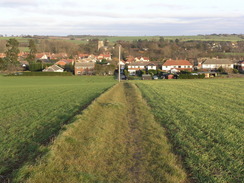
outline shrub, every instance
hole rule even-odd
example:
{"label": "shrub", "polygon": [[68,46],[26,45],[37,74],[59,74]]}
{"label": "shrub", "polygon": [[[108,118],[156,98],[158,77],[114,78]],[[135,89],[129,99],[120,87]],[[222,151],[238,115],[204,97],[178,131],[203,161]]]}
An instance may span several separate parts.
{"label": "shrub", "polygon": [[128,76],[128,80],[141,80],[141,77],[135,76]]}
{"label": "shrub", "polygon": [[201,79],[205,78],[205,75],[203,74],[196,75],[184,74],[180,74],[178,78],[179,79]]}
{"label": "shrub", "polygon": [[148,70],[148,74],[150,74],[152,76],[157,74],[157,70]]}
{"label": "shrub", "polygon": [[137,72],[136,70],[136,75],[140,77],[144,74],[146,74],[146,71],[144,70],[138,70]]}
{"label": "shrub", "polygon": [[236,69],[232,69],[234,70],[232,72],[236,74],[240,72]]}
{"label": "shrub", "polygon": [[70,76],[74,75],[70,72],[22,72],[24,73],[20,75],[22,76]]}
{"label": "shrub", "polygon": [[222,73],[226,72],[224,68],[221,66],[218,68],[218,72]]}

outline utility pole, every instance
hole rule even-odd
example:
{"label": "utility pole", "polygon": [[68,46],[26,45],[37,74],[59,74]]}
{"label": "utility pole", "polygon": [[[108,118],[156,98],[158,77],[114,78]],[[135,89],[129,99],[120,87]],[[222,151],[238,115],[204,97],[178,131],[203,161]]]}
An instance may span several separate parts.
{"label": "utility pole", "polygon": [[121,45],[119,45],[119,66],[118,77],[119,83],[120,81],[120,61],[121,57],[120,59],[121,55]]}

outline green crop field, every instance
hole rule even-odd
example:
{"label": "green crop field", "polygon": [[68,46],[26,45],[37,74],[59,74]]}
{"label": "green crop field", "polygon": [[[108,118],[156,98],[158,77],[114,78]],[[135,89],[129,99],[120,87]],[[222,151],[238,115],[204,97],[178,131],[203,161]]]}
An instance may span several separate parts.
{"label": "green crop field", "polygon": [[150,105],[155,116],[159,123],[166,128],[167,133],[176,153],[182,157],[184,165],[188,169],[190,178],[196,182],[216,182],[220,183],[241,182],[244,180],[244,168],[243,164],[244,156],[244,99],[244,79],[222,79],[220,80],[185,80],[163,81],[142,81],[138,81],[137,84]]}
{"label": "green crop field", "polygon": [[186,173],[178,161],[176,156],[172,153],[170,144],[165,136],[165,130],[155,121],[150,109],[143,99],[139,90],[133,83],[123,82],[115,86],[95,100],[82,114],[77,116],[77,120],[74,123],[67,125],[67,130],[58,136],[50,147],[48,153],[34,164],[29,164],[21,168],[13,182],[40,183],[66,183],[70,182],[77,183],[87,183],[102,182],[115,183],[119,182],[124,183],[185,183],[187,179]]}
{"label": "green crop field", "polygon": [[[192,40],[199,41],[230,41],[234,42],[239,41],[243,41],[244,39],[234,35],[223,36],[205,35],[207,36],[201,35],[203,36],[198,35],[200,36],[162,36],[164,39],[169,40],[173,40],[178,39],[181,41],[188,41]],[[87,37],[77,38],[75,39],[77,40],[66,40],[76,43],[86,43],[85,39],[96,39],[103,40],[107,39],[110,43],[115,43],[115,42],[120,40],[123,41],[128,41],[132,42],[132,41],[141,39],[142,40],[146,40],[144,39],[151,40],[158,40],[161,36],[85,36]]]}
{"label": "green crop field", "polygon": [[32,161],[38,156],[46,152],[44,145],[50,141],[61,130],[63,125],[71,122],[70,119],[85,106],[115,83],[114,79],[111,77],[44,77],[4,77],[0,75],[0,130],[0,183],[3,179],[7,179],[13,171],[23,165],[25,162]]}
{"label": "green crop field", "polygon": [[[244,106],[244,78],[228,79],[177,80],[139,81],[123,82],[105,91],[116,83],[112,77],[6,77],[0,76],[0,83],[0,135],[0,181],[53,183],[58,182],[157,182],[176,183],[198,182],[235,183],[244,180],[243,172],[244,148],[244,116],[243,112]],[[94,98],[98,98],[87,109],[82,111]]]}
{"label": "green crop field", "polygon": [[[161,37],[164,37],[164,39],[169,40],[173,40],[178,39],[181,41],[188,41],[192,40],[205,41],[233,41],[231,42],[243,41],[244,39],[236,35],[218,36],[220,35],[194,35],[192,36],[90,36],[74,37],[74,40],[71,40],[70,37],[55,37],[55,36],[45,39],[52,40],[62,40],[70,42],[77,44],[82,44],[87,43],[87,40],[91,39],[95,39],[104,40],[106,39],[112,44],[119,40],[124,41],[132,41],[141,39],[142,40],[146,40],[144,39],[151,40],[157,40]],[[25,43],[32,38],[12,37],[0,37],[0,40],[7,40],[11,38],[15,38],[16,39],[21,43]]]}

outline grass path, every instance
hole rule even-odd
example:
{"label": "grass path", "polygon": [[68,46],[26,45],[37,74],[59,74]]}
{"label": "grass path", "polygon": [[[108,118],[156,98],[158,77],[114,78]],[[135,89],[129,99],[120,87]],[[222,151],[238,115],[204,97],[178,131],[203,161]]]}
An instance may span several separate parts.
{"label": "grass path", "polygon": [[67,126],[67,130],[57,138],[51,146],[48,155],[37,161],[37,165],[27,165],[20,170],[16,176],[15,182],[56,183],[67,182],[71,183],[82,182],[122,182],[131,183],[135,182],[146,183],[154,182],[175,183],[187,182],[186,178],[186,174],[177,161],[175,155],[171,153],[171,148],[165,136],[165,131],[159,124],[155,122],[153,115],[150,113],[150,109],[144,101],[138,88],[133,83],[120,83],[112,88],[97,99],[79,116],[76,122]]}

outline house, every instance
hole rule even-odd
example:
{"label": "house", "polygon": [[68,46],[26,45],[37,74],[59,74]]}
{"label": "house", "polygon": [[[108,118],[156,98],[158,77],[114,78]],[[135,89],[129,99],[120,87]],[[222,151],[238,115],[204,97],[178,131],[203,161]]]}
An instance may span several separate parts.
{"label": "house", "polygon": [[43,53],[37,53],[36,56],[37,59],[40,60],[48,60],[51,58],[46,55],[48,54]]}
{"label": "house", "polygon": [[79,59],[88,58],[89,54],[79,54],[78,57]]}
{"label": "house", "polygon": [[69,56],[65,53],[51,53],[53,54],[48,54],[49,59],[56,60],[64,58],[67,58]]}
{"label": "house", "polygon": [[41,71],[44,72],[63,72],[64,70],[64,69],[56,65],[51,65],[53,66],[50,66],[46,68],[43,70]]}
{"label": "house", "polygon": [[120,68],[123,69],[125,68],[125,62],[123,61],[121,61],[117,64],[119,65],[120,63]]}
{"label": "house", "polygon": [[67,64],[69,64],[65,61],[61,60],[55,63],[55,64],[63,67]]}
{"label": "house", "polygon": [[148,66],[148,63],[146,62],[135,62],[128,65],[128,71],[130,75],[136,75],[136,72],[140,70],[145,70],[147,64]]}
{"label": "house", "polygon": [[60,60],[54,64],[56,65],[65,66],[67,64],[72,64],[73,66],[74,60],[72,59],[62,59]]}
{"label": "house", "polygon": [[149,62],[151,60],[147,57],[135,57],[134,60],[136,62]]}
{"label": "house", "polygon": [[221,67],[224,69],[232,69],[234,68],[234,64],[232,60],[228,59],[207,59],[201,63],[201,69],[209,71],[207,70],[216,70]]}
{"label": "house", "polygon": [[126,64],[129,64],[134,62],[135,58],[132,56],[127,56],[126,59]]}
{"label": "house", "polygon": [[95,66],[95,63],[93,62],[76,62],[75,65],[74,69],[75,71],[75,75],[88,75],[86,74],[90,75],[93,74]]}
{"label": "house", "polygon": [[162,66],[162,70],[168,72],[174,73],[179,72],[184,70],[191,71],[192,71],[193,67],[193,66],[189,61],[185,60],[174,60],[170,59],[166,61]]}
{"label": "house", "polygon": [[0,53],[0,58],[2,58],[6,57],[6,54],[4,53]]}
{"label": "house", "polygon": [[77,61],[78,62],[82,63],[83,61],[83,63],[86,62],[95,62],[93,63],[97,62],[97,59],[88,58],[84,58]]}
{"label": "house", "polygon": [[20,52],[19,54],[18,52],[18,57],[23,57],[23,58],[27,57],[29,53],[25,52]]}
{"label": "house", "polygon": [[100,62],[104,59],[108,60],[112,60],[111,55],[111,53],[107,52],[106,53],[98,55],[97,58]]}
{"label": "house", "polygon": [[244,60],[243,60],[241,61],[240,61],[235,64],[235,68],[240,72],[244,72]]}
{"label": "house", "polygon": [[157,70],[157,66],[153,63],[148,63],[146,66],[146,70]]}

